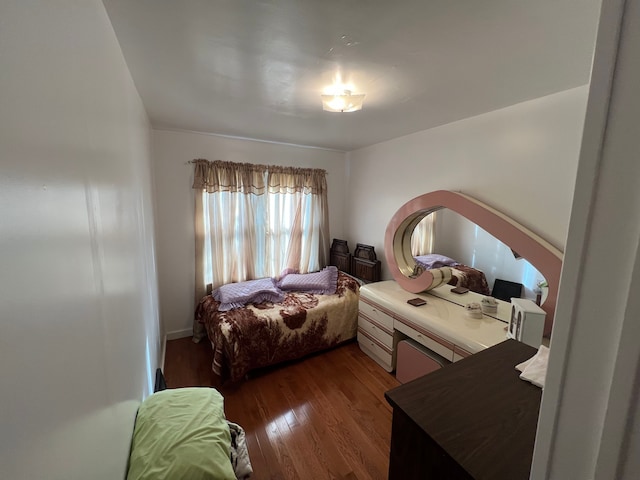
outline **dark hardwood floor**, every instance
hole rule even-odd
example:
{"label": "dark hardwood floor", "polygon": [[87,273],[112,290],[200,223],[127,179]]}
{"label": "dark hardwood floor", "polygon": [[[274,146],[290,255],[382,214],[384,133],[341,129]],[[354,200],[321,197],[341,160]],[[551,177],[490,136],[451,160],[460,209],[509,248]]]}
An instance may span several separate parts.
{"label": "dark hardwood floor", "polygon": [[253,479],[387,479],[388,469],[392,410],[383,397],[384,392],[400,384],[393,375],[387,373],[361,351],[355,342],[288,364],[263,370],[253,374],[243,382],[221,385],[211,370],[212,350],[207,340],[195,345],[189,337],[167,342],[164,374],[169,388],[189,386],[214,386],[225,396],[225,410],[228,420],[239,424],[245,429],[249,452],[254,471]]}

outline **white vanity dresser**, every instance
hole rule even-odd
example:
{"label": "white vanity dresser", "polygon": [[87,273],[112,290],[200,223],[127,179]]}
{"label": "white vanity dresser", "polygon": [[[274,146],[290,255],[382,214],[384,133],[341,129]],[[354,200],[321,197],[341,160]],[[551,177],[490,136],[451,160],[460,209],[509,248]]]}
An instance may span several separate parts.
{"label": "white vanity dresser", "polygon": [[[462,193],[440,190],[416,197],[400,207],[389,222],[385,234],[385,257],[391,280],[363,285],[360,290],[357,338],[361,349],[387,371],[396,370],[396,378],[402,385],[384,394],[393,409],[389,478],[506,479],[529,478],[541,391],[533,385],[520,381],[514,367],[534,354],[538,342],[551,335],[563,254],[535,233],[498,210]],[[483,295],[469,291],[461,294],[452,293],[450,272],[433,263],[419,263],[415,256],[430,253],[429,249],[445,249],[468,238],[464,229],[457,229],[440,243],[426,245],[423,240],[433,241],[433,232],[422,232],[418,226],[428,215],[445,209],[451,210],[473,223],[473,239],[485,232],[501,242],[496,249],[514,257],[513,262],[525,258],[546,282],[547,294],[541,306],[520,298],[523,292],[503,293],[493,287],[491,295],[511,301],[498,301],[497,312],[476,317],[478,304],[465,308],[470,303],[482,303]],[[458,286],[485,293],[487,289],[469,283]],[[406,302],[416,297],[426,301],[425,305],[415,306]],[[484,311],[492,310],[491,304],[485,301]],[[479,250],[473,247],[472,262]],[[524,266],[511,271],[525,272]],[[508,334],[521,341],[506,339]],[[442,256],[449,252],[435,250]],[[470,357],[462,362],[446,365]],[[515,275],[512,282],[522,277]]]}
{"label": "white vanity dresser", "polygon": [[[450,293],[451,285],[445,285],[424,293],[417,294],[406,291],[397,282],[390,280],[365,285],[361,287],[358,324],[358,340],[360,348],[387,371],[392,372],[396,366],[396,348],[399,341],[408,337],[448,361],[454,362],[505,340],[507,323],[485,315],[480,319],[469,318],[463,305],[470,302],[478,302],[484,296],[471,292],[460,295]],[[499,302],[497,317],[508,319],[511,305],[507,302]],[[427,300],[427,304],[418,307],[408,304],[407,300],[417,297]],[[449,298],[462,304],[458,304],[444,298]]]}
{"label": "white vanity dresser", "polygon": [[[524,257],[546,281],[547,297],[535,315],[542,315],[543,324],[529,340],[541,333],[547,338],[551,335],[562,262],[562,253],[535,233],[503,213],[473,198],[458,192],[439,190],[416,197],[403,205],[390,220],[385,233],[385,255],[389,272],[394,279],[361,286],[357,336],[360,348],[386,370],[390,372],[396,369],[399,381],[402,365],[410,366],[407,377],[428,373],[442,365],[459,360],[493,346],[506,340],[509,323],[523,325],[522,332],[517,326],[515,336],[524,340],[524,324],[531,325],[523,309],[506,301],[498,301],[498,312],[476,319],[468,315],[464,305],[480,302],[484,296],[470,291],[462,294],[451,293],[451,288],[440,269],[420,269],[412,252],[412,236],[418,224],[429,215],[443,209],[451,210],[473,223],[476,234],[479,229],[491,235],[513,254],[516,260]],[[413,306],[406,301],[416,297],[426,300],[426,305]],[[528,318],[533,320],[533,311],[528,311]]]}

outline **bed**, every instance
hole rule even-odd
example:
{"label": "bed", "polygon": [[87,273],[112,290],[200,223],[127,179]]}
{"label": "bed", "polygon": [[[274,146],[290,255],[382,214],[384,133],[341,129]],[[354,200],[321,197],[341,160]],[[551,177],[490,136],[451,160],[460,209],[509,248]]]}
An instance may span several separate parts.
{"label": "bed", "polygon": [[248,372],[260,368],[295,359],[336,346],[355,337],[357,332],[359,284],[354,278],[337,270],[335,293],[331,294],[313,293],[309,291],[284,291],[280,302],[265,301],[223,311],[221,302],[212,295],[204,296],[196,307],[195,320],[203,324],[213,349],[212,370],[223,380],[238,381],[245,377]]}
{"label": "bed", "polygon": [[485,275],[482,271],[467,265],[462,264],[451,258],[440,254],[428,254],[414,257],[417,264],[423,269],[427,270],[447,266],[451,268],[452,272],[452,278],[449,282],[450,285],[465,287],[474,292],[484,295],[492,294]]}

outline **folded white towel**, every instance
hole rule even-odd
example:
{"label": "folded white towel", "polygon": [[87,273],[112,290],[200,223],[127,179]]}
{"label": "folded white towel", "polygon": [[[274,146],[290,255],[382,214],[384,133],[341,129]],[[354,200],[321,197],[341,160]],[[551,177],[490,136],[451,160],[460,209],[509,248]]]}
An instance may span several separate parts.
{"label": "folded white towel", "polygon": [[[535,354],[534,356],[527,360],[515,366],[516,370],[523,372],[528,365],[532,362],[535,357]],[[537,351],[536,354],[537,356]]]}
{"label": "folded white towel", "polygon": [[541,388],[544,388],[545,379],[547,370],[549,350],[546,346],[541,345],[537,353],[533,357],[526,361],[516,365],[516,369],[522,372],[520,378],[533,384]]}

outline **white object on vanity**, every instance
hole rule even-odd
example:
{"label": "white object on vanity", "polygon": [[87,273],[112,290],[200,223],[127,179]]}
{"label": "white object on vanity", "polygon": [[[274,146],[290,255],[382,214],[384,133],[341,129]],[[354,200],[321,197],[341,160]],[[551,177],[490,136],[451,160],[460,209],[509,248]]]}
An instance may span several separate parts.
{"label": "white object on vanity", "polygon": [[[358,326],[358,341],[362,350],[389,372],[395,368],[396,346],[399,340],[408,337],[448,360],[454,362],[505,340],[507,324],[487,316],[480,319],[472,319],[466,315],[464,307],[438,297],[424,293],[417,296],[426,300],[428,304],[417,307],[407,304],[407,300],[415,298],[416,294],[404,290],[396,281],[383,281],[362,286],[360,290],[360,306]],[[477,294],[468,293],[469,297]]]}
{"label": "white object on vanity", "polygon": [[512,298],[511,301],[512,305],[510,319],[507,334],[507,338],[512,338],[527,344],[535,348],[541,347],[544,326],[545,322],[546,312],[532,301],[528,299]]}

